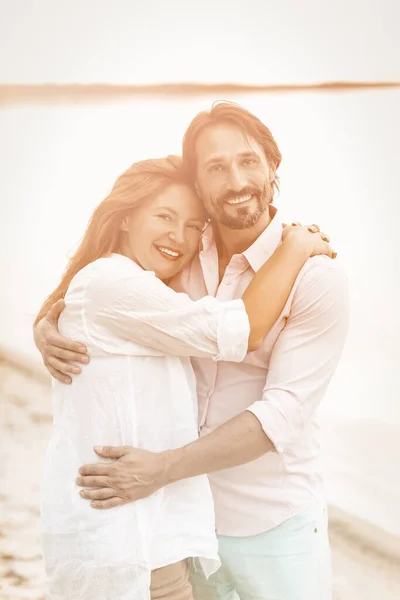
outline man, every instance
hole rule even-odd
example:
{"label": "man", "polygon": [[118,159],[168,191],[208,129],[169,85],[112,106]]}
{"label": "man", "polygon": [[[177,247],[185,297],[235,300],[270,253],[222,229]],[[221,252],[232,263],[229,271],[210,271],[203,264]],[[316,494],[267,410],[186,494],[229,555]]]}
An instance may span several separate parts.
{"label": "man", "polygon": [[[203,359],[192,359],[197,379],[200,439],[182,448],[158,454],[128,447],[96,449],[100,456],[118,459],[116,463],[82,466],[77,482],[83,489],[80,495],[91,500],[94,508],[107,508],[145,497],[168,483],[208,472],[214,496],[221,563],[220,570],[207,581],[196,564],[192,564],[192,584],[196,600],[231,599],[239,597],[243,600],[327,600],[331,597],[330,562],[326,509],[319,466],[318,428],[315,415],[323,395],[339,360],[347,330],[347,282],[336,263],[325,257],[316,257],[309,260],[298,277],[285,308],[260,349],[247,355],[243,363],[217,363]],[[268,128],[251,113],[231,103],[216,103],[211,109],[196,116],[184,136],[183,158],[193,182],[210,215],[211,225],[206,229],[198,259],[171,284],[175,289],[187,291],[194,300],[209,294],[223,300],[240,298],[254,274],[276,249],[281,240],[282,224],[275,208],[271,205],[278,180],[276,172],[281,160],[280,152]],[[57,312],[57,307],[36,332],[37,343],[51,372],[60,378],[72,370],[59,359],[79,360],[79,355],[72,352],[74,345],[55,334],[51,319]]]}

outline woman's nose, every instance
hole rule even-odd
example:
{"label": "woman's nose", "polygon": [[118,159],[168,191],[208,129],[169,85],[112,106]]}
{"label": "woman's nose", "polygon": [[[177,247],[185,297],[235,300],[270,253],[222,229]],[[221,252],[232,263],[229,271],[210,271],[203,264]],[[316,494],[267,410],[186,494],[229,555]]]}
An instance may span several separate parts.
{"label": "woman's nose", "polygon": [[185,242],[185,232],[183,227],[177,227],[175,228],[169,232],[168,236],[171,240],[172,241],[178,244],[183,245]]}

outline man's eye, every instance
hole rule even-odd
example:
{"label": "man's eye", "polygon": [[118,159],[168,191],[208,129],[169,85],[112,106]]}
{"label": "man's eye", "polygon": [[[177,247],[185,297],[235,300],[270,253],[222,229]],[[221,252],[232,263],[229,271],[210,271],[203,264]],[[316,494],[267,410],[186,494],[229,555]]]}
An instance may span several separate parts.
{"label": "man's eye", "polygon": [[248,158],[243,160],[243,165],[248,166],[246,165],[256,164],[257,162],[258,161],[254,158]]}
{"label": "man's eye", "polygon": [[166,214],[160,214],[157,216],[162,219],[167,221],[171,221],[172,219],[170,215]]}
{"label": "man's eye", "polygon": [[213,165],[210,167],[209,167],[208,171],[212,173],[212,172],[216,172],[221,171],[223,170],[223,166],[218,164],[217,165]]}

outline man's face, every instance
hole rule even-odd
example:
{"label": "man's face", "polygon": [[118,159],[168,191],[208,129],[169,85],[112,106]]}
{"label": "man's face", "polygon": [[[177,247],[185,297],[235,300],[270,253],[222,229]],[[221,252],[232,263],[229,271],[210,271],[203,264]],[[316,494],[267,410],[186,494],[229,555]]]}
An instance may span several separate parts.
{"label": "man's face", "polygon": [[244,134],[241,129],[232,124],[220,124],[207,127],[198,136],[195,147],[197,164],[196,177],[196,184],[200,195],[210,216],[224,226],[235,230],[251,228],[257,223],[273,198],[273,171],[269,166],[263,150],[256,140]]}

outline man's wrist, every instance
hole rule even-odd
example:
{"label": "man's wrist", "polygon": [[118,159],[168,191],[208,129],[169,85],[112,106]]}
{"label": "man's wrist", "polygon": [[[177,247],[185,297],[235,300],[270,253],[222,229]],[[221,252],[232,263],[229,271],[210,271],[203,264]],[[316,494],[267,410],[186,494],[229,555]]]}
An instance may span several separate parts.
{"label": "man's wrist", "polygon": [[185,448],[181,447],[173,450],[167,450],[162,453],[163,463],[163,485],[167,485],[174,482],[184,479],[190,475],[185,473],[185,462],[184,458],[185,452]]}

